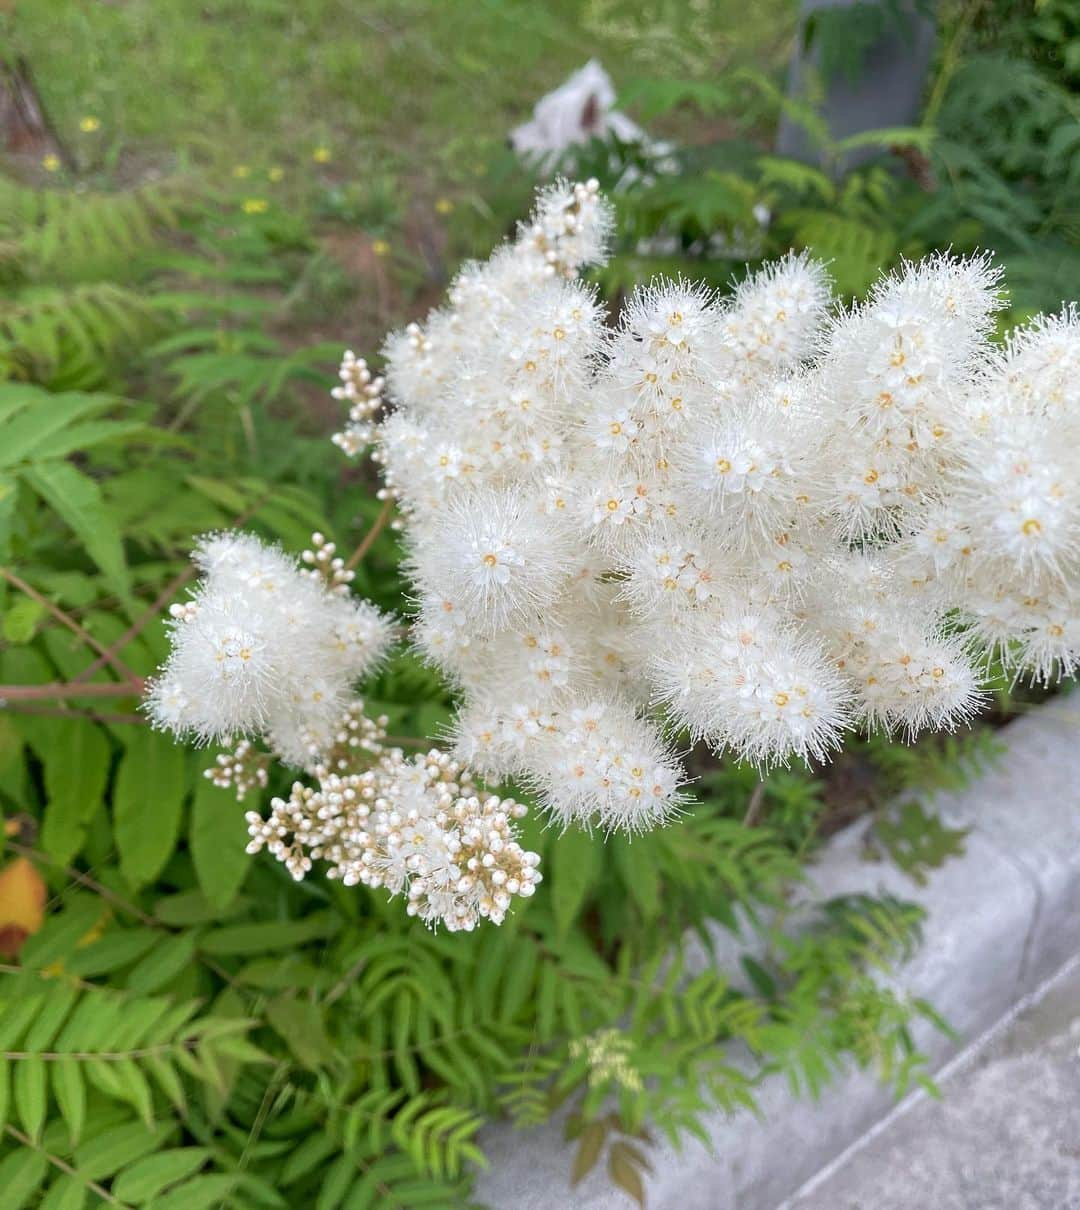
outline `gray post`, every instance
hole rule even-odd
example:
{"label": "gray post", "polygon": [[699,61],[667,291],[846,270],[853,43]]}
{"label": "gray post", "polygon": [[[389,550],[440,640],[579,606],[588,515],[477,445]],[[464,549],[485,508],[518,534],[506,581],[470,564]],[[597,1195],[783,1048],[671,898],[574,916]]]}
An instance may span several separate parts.
{"label": "gray post", "polygon": [[[869,130],[917,124],[922,106],[926,81],[934,49],[936,22],[927,12],[928,5],[905,4],[905,30],[889,29],[868,51],[857,83],[851,83],[842,73],[826,81],[823,114],[833,140]],[[787,90],[790,97],[805,100],[808,70],[820,70],[820,55],[813,44],[804,52],[801,32],[811,14],[830,9],[851,7],[860,0],[802,0],[799,42],[790,67]],[[777,134],[777,153],[817,164],[822,157],[802,127],[784,114]],[[844,160],[847,169],[876,154],[874,148],[856,150]]]}

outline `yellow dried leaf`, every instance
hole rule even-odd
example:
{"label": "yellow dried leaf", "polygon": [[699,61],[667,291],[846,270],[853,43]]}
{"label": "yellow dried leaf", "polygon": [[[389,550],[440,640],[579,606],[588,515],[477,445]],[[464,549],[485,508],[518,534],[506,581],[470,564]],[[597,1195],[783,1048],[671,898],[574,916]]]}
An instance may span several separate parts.
{"label": "yellow dried leaf", "polygon": [[10,958],[16,956],[25,939],[39,930],[43,925],[46,888],[44,881],[34,865],[28,859],[20,857],[8,863],[0,872],[0,955]]}

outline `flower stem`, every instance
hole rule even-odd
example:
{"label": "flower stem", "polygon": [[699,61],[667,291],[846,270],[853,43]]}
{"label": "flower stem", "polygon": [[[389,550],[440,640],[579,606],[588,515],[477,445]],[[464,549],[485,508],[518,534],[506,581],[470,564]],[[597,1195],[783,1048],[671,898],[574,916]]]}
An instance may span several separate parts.
{"label": "flower stem", "polygon": [[345,568],[350,570],[356,567],[368,552],[378,536],[389,520],[394,507],[394,500],[391,496],[385,501],[381,510],[368,532],[345,564]]}

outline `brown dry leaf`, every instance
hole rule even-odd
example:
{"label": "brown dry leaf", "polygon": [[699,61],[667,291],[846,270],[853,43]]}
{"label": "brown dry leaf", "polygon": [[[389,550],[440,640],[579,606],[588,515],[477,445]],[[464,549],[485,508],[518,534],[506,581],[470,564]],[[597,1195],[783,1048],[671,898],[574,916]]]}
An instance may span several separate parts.
{"label": "brown dry leaf", "polygon": [[46,888],[44,881],[34,865],[28,859],[20,857],[8,863],[0,872],[0,956],[14,959],[27,937],[37,932],[43,925]]}

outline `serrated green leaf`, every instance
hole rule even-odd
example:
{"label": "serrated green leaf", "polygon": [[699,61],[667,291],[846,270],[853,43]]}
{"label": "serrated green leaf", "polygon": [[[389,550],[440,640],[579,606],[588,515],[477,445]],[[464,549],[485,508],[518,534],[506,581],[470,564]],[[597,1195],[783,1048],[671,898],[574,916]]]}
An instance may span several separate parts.
{"label": "serrated green leaf", "polygon": [[239,808],[233,796],[225,793],[208,779],[199,778],[193,799],[189,833],[189,845],[199,884],[208,902],[217,908],[225,908],[236,895],[251,865],[251,859],[245,850],[249,839],[243,810]]}
{"label": "serrated green leaf", "polygon": [[185,791],[184,753],[168,736],[142,727],[130,733],[118,772],[113,794],[114,832],[123,874],[135,888],[150,882],[159,874],[175,847],[178,835]]}
{"label": "serrated green leaf", "polygon": [[67,864],[80,850],[84,840],[87,824],[99,806],[105,791],[111,754],[109,744],[101,727],[89,721],[65,719],[41,719],[47,726],[49,738],[46,751],[39,753],[43,761],[47,801],[41,839],[42,849],[61,864]]}
{"label": "serrated green leaf", "polygon": [[116,399],[105,396],[80,395],[76,393],[56,394],[40,391],[40,396],[33,404],[5,424],[0,424],[0,468],[9,469],[21,462],[36,459],[40,448],[49,442],[54,435],[77,421],[115,406]]}
{"label": "serrated green leaf", "polygon": [[328,1037],[322,1011],[318,1005],[309,1000],[283,995],[270,1002],[267,1007],[267,1019],[302,1065],[314,1069],[333,1062],[335,1053]]}
{"label": "serrated green leaf", "polygon": [[552,883],[551,903],[559,933],[565,933],[576,918],[587,893],[600,846],[589,833],[579,828],[571,828],[555,841],[551,851]]}
{"label": "serrated green leaf", "polygon": [[34,464],[21,472],[22,478],[64,521],[73,531],[90,558],[101,570],[111,587],[126,599],[130,594],[130,576],[126,564],[119,528],[104,504],[99,485],[68,462],[53,461]]}

